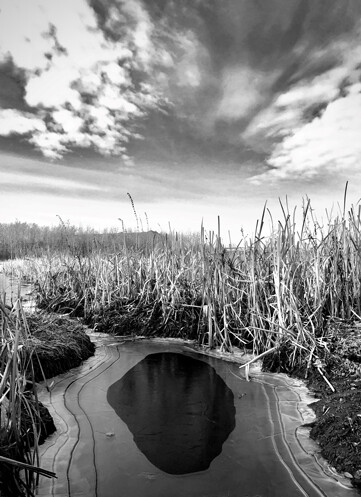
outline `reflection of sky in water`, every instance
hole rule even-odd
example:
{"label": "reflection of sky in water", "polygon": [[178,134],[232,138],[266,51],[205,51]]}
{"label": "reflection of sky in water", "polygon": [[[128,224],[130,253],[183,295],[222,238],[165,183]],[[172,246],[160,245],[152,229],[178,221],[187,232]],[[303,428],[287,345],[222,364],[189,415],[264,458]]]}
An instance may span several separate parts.
{"label": "reflection of sky in water", "polygon": [[158,353],[149,355],[135,366],[124,376],[109,387],[107,397],[110,404],[132,433],[137,446],[150,462],[166,473],[175,474],[191,473],[207,469],[214,458],[221,453],[223,444],[235,427],[235,410],[233,393],[212,367],[205,363],[181,354],[169,353]]}

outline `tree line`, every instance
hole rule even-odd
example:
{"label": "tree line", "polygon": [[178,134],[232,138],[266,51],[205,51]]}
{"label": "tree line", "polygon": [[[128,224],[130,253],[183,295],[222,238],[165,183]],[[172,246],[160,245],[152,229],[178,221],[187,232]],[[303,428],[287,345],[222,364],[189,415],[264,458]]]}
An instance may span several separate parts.
{"label": "tree line", "polygon": [[137,232],[118,231],[114,228],[100,232],[88,227],[84,229],[61,221],[59,225],[53,226],[40,226],[35,223],[30,223],[17,221],[10,223],[0,223],[0,260],[38,256],[48,251],[52,253],[57,252],[70,252],[76,255],[85,256],[95,250],[116,252],[122,249],[125,245],[129,248],[142,249],[151,248],[156,244],[166,240],[167,235],[160,234],[155,231]]}

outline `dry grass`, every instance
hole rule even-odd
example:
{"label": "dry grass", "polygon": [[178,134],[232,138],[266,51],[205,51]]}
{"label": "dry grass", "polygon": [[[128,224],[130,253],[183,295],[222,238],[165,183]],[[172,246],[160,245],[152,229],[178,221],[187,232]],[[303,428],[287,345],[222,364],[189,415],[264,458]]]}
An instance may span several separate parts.
{"label": "dry grass", "polygon": [[303,208],[303,219],[300,228],[296,228],[295,211],[289,212],[287,204],[282,206],[284,218],[275,225],[272,234],[266,237],[262,233],[265,216],[271,214],[264,211],[254,237],[243,241],[238,247],[229,249],[222,244],[219,234],[201,232],[199,240],[188,240],[170,233],[164,244],[159,244],[146,252],[124,245],[122,250],[111,254],[95,250],[87,257],[71,254],[50,255],[27,263],[27,276],[37,282],[39,304],[51,310],[70,313],[96,325],[99,330],[106,331],[195,338],[203,345],[231,350],[234,345],[251,348],[256,355],[274,347],[278,351],[285,349],[289,368],[301,364],[310,364],[324,345],[325,322],[331,318],[350,319],[361,314],[361,219],[360,208],[342,212],[322,226],[314,219],[310,203],[306,202]]}
{"label": "dry grass", "polygon": [[38,401],[36,383],[66,371],[71,368],[80,365],[83,360],[93,355],[95,347],[86,334],[82,325],[68,318],[55,315],[33,314],[25,315],[20,299],[10,311],[0,299],[1,337],[0,362],[0,495],[9,496],[32,496],[36,487],[38,475],[55,476],[54,474],[38,467],[38,446],[47,435],[56,429],[46,408]]}
{"label": "dry grass", "polygon": [[30,336],[27,342],[26,352],[34,374],[35,381],[41,381],[45,378],[49,378],[65,372],[74,367],[78,366],[83,361],[94,354],[95,347],[86,334],[83,326],[79,323],[64,316],[36,314],[32,314],[27,318],[30,334]]}
{"label": "dry grass", "polygon": [[34,371],[32,367],[32,354],[25,353],[29,339],[29,330],[27,320],[19,300],[10,312],[0,300],[1,338],[0,361],[0,460],[1,464],[0,479],[0,485],[1,495],[8,496],[16,495],[23,496],[33,496],[38,474],[52,476],[52,474],[38,467],[38,447],[41,423],[40,408],[36,392]]}

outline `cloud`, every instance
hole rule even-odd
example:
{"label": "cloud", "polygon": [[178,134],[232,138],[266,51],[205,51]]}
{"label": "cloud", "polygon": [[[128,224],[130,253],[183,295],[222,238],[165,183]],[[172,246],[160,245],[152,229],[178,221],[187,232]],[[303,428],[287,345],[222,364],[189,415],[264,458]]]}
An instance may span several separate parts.
{"label": "cloud", "polygon": [[291,136],[287,137],[276,147],[268,161],[274,169],[264,175],[263,179],[298,178],[296,177],[310,178],[326,172],[333,173],[359,173],[361,160],[361,143],[359,139],[361,127],[361,115],[359,111],[361,107],[361,83],[353,86],[351,92],[347,97],[339,99],[329,104],[323,115],[302,127]]}
{"label": "cloud", "polygon": [[[100,187],[96,185],[84,184],[84,182],[80,182],[63,178],[54,178],[23,173],[22,176],[22,182],[25,184],[28,191],[36,191],[57,190],[61,192],[71,193],[72,191],[79,192],[79,191],[91,193],[102,191]],[[0,179],[2,186],[3,184],[16,185],[18,182],[18,175],[19,174],[7,171],[0,171]]]}
{"label": "cloud", "polygon": [[[359,110],[361,106],[361,51],[358,44],[361,39],[361,31],[353,39],[345,38],[335,42],[325,49],[314,51],[309,54],[309,64],[314,65],[313,71],[316,72],[315,60],[319,63],[319,74],[302,78],[275,97],[270,105],[263,109],[252,121],[242,136],[252,147],[268,151],[268,159],[269,171],[254,177],[249,180],[254,184],[270,181],[308,179],[325,174],[338,173],[352,174],[358,172],[361,158],[361,148],[358,137],[361,126],[361,116]],[[334,64],[326,70],[322,68],[323,56],[333,56]]]}
{"label": "cloud", "polygon": [[0,135],[4,136],[8,136],[13,133],[18,134],[27,134],[33,132],[38,132],[40,133],[45,132],[46,128],[44,122],[30,113],[25,113],[17,110],[9,109],[0,110]]}
{"label": "cloud", "polygon": [[[217,123],[240,121],[263,104],[275,77],[240,60],[235,64],[227,57],[216,59],[209,37],[213,26],[225,35],[226,26],[214,25],[202,10],[202,2],[184,8],[176,3],[170,3],[161,16],[156,16],[160,6],[140,0],[115,0],[102,9],[96,9],[97,1],[93,1],[94,9],[84,0],[64,0],[61,4],[56,0],[27,0],[27,16],[22,17],[19,29],[10,31],[9,26],[15,26],[16,10],[20,8],[21,0],[4,0],[0,26],[0,61],[11,57],[15,66],[24,70],[26,74],[24,93],[25,102],[35,118],[43,120],[46,129],[33,131],[27,139],[49,158],[60,158],[73,147],[93,147],[102,154],[117,154],[130,165],[128,146],[130,139],[139,136],[141,126],[150,112],[170,109],[182,122],[186,132],[217,136]],[[229,141],[225,134],[221,140]],[[245,5],[241,12],[247,13]]]}
{"label": "cloud", "polygon": [[253,110],[263,104],[275,79],[276,75],[268,73],[266,74],[246,66],[232,66],[223,68],[221,79],[221,97],[218,103],[216,112],[217,118],[223,119],[234,120],[240,119],[247,116]]}
{"label": "cloud", "polygon": [[95,13],[86,0],[27,0],[25,8],[21,0],[4,0],[1,7],[0,26],[0,60],[11,60],[15,66],[25,70],[26,80],[24,98],[29,110],[25,112],[13,111],[10,120],[0,128],[0,134],[7,136],[12,133],[26,134],[29,141],[50,158],[59,158],[72,147],[94,147],[102,154],[124,154],[124,159],[130,163],[125,151],[129,136],[136,136],[135,130],[138,122],[152,109],[166,107],[167,101],[162,95],[162,88],[156,84],[155,64],[160,64],[165,57],[151,39],[154,28],[141,2],[134,0],[114,3],[108,19],[108,30],[119,28],[121,35],[116,39],[112,39],[99,28]]}
{"label": "cloud", "polygon": [[180,55],[175,68],[175,85],[182,87],[187,87],[192,90],[196,89],[201,85],[203,77],[202,72],[208,61],[208,53],[190,29],[173,36],[174,36],[173,40],[178,48]]}
{"label": "cloud", "polygon": [[[13,133],[21,134],[47,157],[57,159],[76,147],[90,147],[105,155],[117,155],[128,165],[132,163],[131,153],[138,150],[133,140],[147,135],[162,149],[164,128],[151,129],[156,120],[153,116],[168,115],[168,120],[157,120],[170,128],[175,120],[186,145],[193,140],[204,143],[211,139],[219,144],[244,150],[244,144],[271,156],[281,142],[296,133],[303,125],[322,113],[329,103],[338,98],[341,86],[356,58],[356,43],[350,48],[350,40],[345,38],[348,28],[352,33],[355,15],[346,8],[337,30],[334,22],[340,15],[339,10],[331,7],[324,16],[325,0],[321,0],[316,4],[299,0],[269,0],[264,8],[252,0],[227,0],[223,2],[139,0],[27,0],[24,8],[23,0],[2,0],[0,22],[0,63],[10,63],[22,74],[21,87],[15,94],[24,100],[17,106],[18,112],[14,127],[5,124],[3,136]],[[327,33],[319,36],[318,22],[325,21]],[[338,31],[333,41],[333,30]]]}

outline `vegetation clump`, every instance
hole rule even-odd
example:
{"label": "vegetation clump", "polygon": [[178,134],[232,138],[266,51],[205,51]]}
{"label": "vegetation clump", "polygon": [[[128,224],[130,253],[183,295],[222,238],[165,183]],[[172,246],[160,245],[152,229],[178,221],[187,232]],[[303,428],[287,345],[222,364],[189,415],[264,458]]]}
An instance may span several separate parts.
{"label": "vegetation clump", "polygon": [[55,431],[54,423],[47,409],[38,400],[36,383],[78,365],[85,359],[94,353],[94,346],[81,325],[63,317],[38,314],[26,316],[19,299],[10,311],[0,299],[0,334],[1,338],[0,351],[0,496],[33,496],[39,474],[51,477],[56,475],[39,467],[38,447],[48,435]]}
{"label": "vegetation clump", "polygon": [[79,366],[82,362],[94,354],[95,346],[86,333],[83,325],[65,316],[52,315],[46,314],[34,314],[27,317],[30,334],[27,345],[27,353],[32,356],[32,367],[34,370],[35,381],[41,381],[45,378],[49,378],[65,372],[72,368]]}

